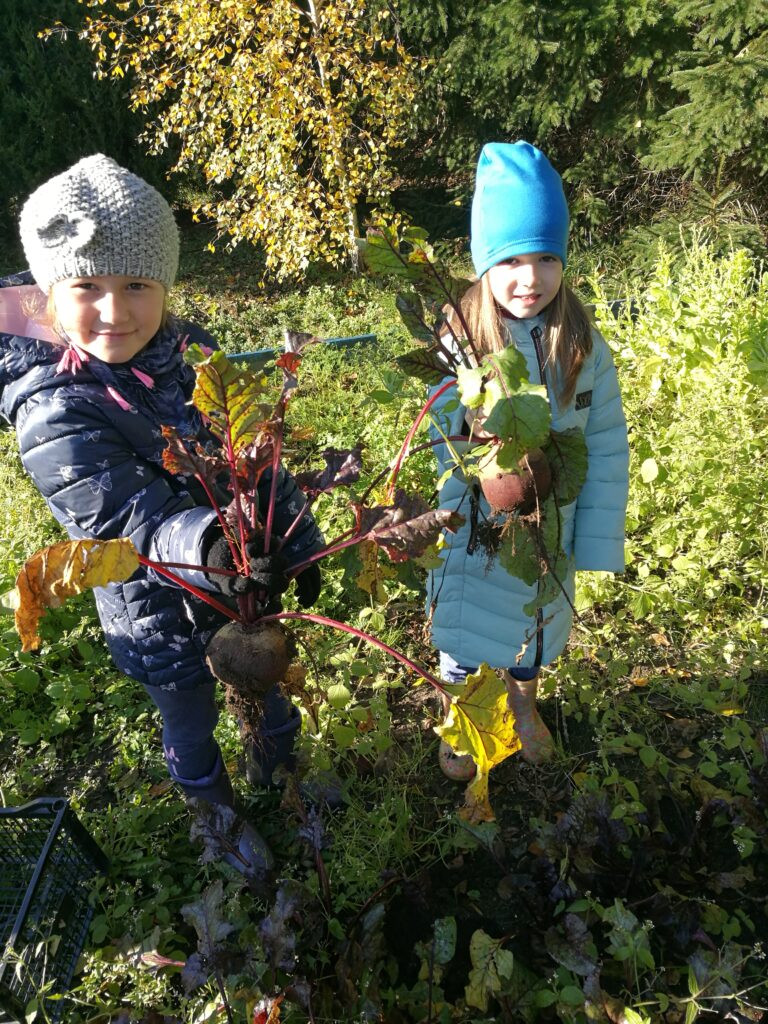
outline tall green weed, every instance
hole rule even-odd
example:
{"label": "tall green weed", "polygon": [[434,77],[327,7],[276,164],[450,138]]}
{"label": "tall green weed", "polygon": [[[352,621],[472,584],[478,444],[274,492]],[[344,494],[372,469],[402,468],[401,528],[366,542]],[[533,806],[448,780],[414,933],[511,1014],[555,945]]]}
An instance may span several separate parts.
{"label": "tall green weed", "polygon": [[742,249],[718,257],[711,248],[695,240],[685,252],[673,255],[662,246],[652,274],[635,285],[636,319],[612,317],[598,283],[597,312],[599,324],[616,355],[628,422],[632,455],[627,578],[584,584],[594,598],[625,601],[630,619],[650,622],[657,629],[703,629],[756,643],[765,627],[765,569],[768,552],[768,526],[765,513],[764,484],[768,462],[768,274]]}

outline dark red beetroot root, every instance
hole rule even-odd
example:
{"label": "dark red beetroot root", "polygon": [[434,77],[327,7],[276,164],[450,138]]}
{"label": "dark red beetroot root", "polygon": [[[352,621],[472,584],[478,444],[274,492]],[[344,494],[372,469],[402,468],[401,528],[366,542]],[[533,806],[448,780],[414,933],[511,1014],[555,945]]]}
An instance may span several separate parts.
{"label": "dark red beetroot root", "polygon": [[526,515],[534,511],[538,505],[542,504],[551,491],[552,477],[549,463],[544,453],[539,447],[527,453],[519,462],[520,472],[507,472],[500,470],[493,452],[480,466],[480,486],[493,511],[502,512],[515,512],[521,515]]}
{"label": "dark red beetroot root", "polygon": [[294,653],[293,644],[279,623],[274,622],[245,625],[230,621],[215,633],[207,647],[207,660],[212,672],[218,679],[234,688],[243,695],[257,699],[261,698],[286,675]]}

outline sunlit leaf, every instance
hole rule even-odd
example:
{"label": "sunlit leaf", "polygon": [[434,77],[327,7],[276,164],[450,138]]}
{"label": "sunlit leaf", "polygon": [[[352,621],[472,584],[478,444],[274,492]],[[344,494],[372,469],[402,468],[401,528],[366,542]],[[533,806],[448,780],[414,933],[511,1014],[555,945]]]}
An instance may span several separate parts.
{"label": "sunlit leaf", "polygon": [[651,483],[659,476],[659,466],[655,459],[651,458],[646,458],[640,466],[640,476],[644,483]]}
{"label": "sunlit leaf", "polygon": [[283,390],[284,395],[289,392],[296,389],[298,382],[297,372],[303,358],[295,352],[291,351],[285,352],[275,360],[275,365],[282,370],[284,379]]}
{"label": "sunlit leaf", "polygon": [[172,474],[184,476],[200,477],[210,486],[214,485],[216,477],[226,469],[226,464],[218,451],[210,455],[196,443],[184,440],[173,427],[161,426],[162,432],[167,444],[162,453],[163,467]]}
{"label": "sunlit leaf", "polygon": [[476,775],[467,788],[464,805],[459,813],[472,823],[495,820],[488,798],[488,774],[492,768],[520,749],[521,744],[514,727],[514,715],[507,705],[507,692],[504,683],[492,669],[483,663],[475,674],[468,675],[464,686],[446,689],[453,694],[448,713],[442,725],[435,727],[435,731],[459,755],[470,754],[477,767]]}
{"label": "sunlit leaf", "polygon": [[[286,328],[283,333],[284,343],[285,355],[299,355],[303,353],[304,349],[312,345],[322,344],[322,339],[311,333],[295,331]],[[281,361],[282,357],[275,362],[279,366],[285,366]],[[295,370],[298,364],[295,364],[292,369]]]}
{"label": "sunlit leaf", "polygon": [[382,564],[379,555],[379,547],[373,541],[365,540],[357,544],[357,552],[362,565],[360,573],[356,576],[355,581],[362,590],[371,595],[376,603],[385,603],[387,596],[383,583],[384,579],[391,578],[396,574],[392,566]]}
{"label": "sunlit leaf", "polygon": [[487,372],[485,368],[482,366],[473,368],[461,367],[457,370],[458,384],[458,392],[461,403],[469,409],[479,408],[482,404],[484,399],[484,390]]}
{"label": "sunlit leaf", "polygon": [[[272,409],[264,403],[266,379],[263,374],[253,373],[235,366],[222,352],[217,350],[204,359],[195,361],[196,382],[193,397],[194,405],[211,420],[215,428],[229,440],[236,455],[248,444],[253,442],[264,430]],[[192,346],[186,351],[194,359],[196,346]]]}
{"label": "sunlit leaf", "polygon": [[523,354],[513,346],[509,346],[499,352],[495,352],[484,357],[482,364],[489,375],[488,389],[492,400],[496,400],[501,397],[515,392],[520,388],[530,383],[529,379],[526,360]]}
{"label": "sunlit leaf", "polygon": [[402,561],[422,555],[426,549],[435,543],[444,529],[454,533],[464,523],[464,517],[451,510],[443,509],[431,510],[420,497],[411,497],[399,489],[395,495],[395,502],[393,506],[363,509],[361,515],[361,530],[367,538],[383,548],[393,561]]}
{"label": "sunlit leaf", "polygon": [[465,997],[468,1004],[484,1011],[488,1010],[488,998],[501,992],[503,981],[511,977],[514,969],[514,956],[512,952],[503,948],[504,939],[494,939],[482,930],[478,930],[473,933],[470,943],[470,955],[472,966],[469,975],[469,981],[465,988]]}
{"label": "sunlit leaf", "polygon": [[375,275],[392,276],[412,286],[422,299],[441,305],[454,301],[460,289],[453,286],[453,281],[442,268],[437,266],[432,249],[426,239],[426,231],[413,226],[404,231],[402,237],[398,238],[395,232],[384,226],[378,226],[369,230],[365,239],[359,243],[360,256],[369,272]]}
{"label": "sunlit leaf", "polygon": [[526,452],[545,444],[549,436],[551,413],[545,390],[538,386],[526,385],[526,390],[498,399],[488,413],[483,426],[486,431],[495,435],[505,442],[496,457],[502,470],[510,470]]}
{"label": "sunlit leaf", "polygon": [[127,537],[104,541],[88,539],[62,542],[43,549],[26,561],[16,580],[18,603],[15,613],[16,628],[22,641],[22,650],[27,651],[38,649],[40,642],[37,630],[39,621],[46,609],[58,607],[68,597],[81,593],[87,589],[126,579],[134,573],[139,565],[137,553],[132,543]]}
{"label": "sunlit leaf", "polygon": [[278,1024],[281,1016],[280,1006],[285,997],[282,993],[275,997],[264,997],[257,1002],[254,1008],[252,1020],[252,1024]]}

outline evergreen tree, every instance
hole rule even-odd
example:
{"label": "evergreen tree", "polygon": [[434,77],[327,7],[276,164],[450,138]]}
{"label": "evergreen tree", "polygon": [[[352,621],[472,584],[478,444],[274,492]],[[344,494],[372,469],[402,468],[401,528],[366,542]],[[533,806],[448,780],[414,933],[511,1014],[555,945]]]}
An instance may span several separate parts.
{"label": "evergreen tree", "polygon": [[719,180],[726,171],[740,177],[743,170],[763,176],[768,170],[768,7],[763,0],[708,0],[678,0],[676,15],[679,23],[691,33],[691,45],[679,57],[680,67],[670,75],[670,83],[676,95],[676,102],[658,119],[653,131],[653,142],[645,163],[655,169],[675,168],[698,177],[717,175]]}
{"label": "evergreen tree", "polygon": [[565,174],[572,208],[581,230],[601,227],[612,232],[651,215],[668,200],[680,207],[679,177],[696,172],[716,207],[733,179],[747,187],[743,201],[765,202],[758,177],[768,166],[768,10],[763,0],[606,0],[486,0],[482,5],[446,0],[423,6],[418,0],[400,0],[404,40],[433,59],[422,102],[419,160],[406,169],[413,176],[451,176],[458,197],[467,201],[478,151],[485,141],[526,139],[541,146]]}
{"label": "evergreen tree", "polygon": [[76,39],[44,41],[38,36],[42,29],[61,19],[80,22],[81,9],[75,0],[37,0],[33,3],[22,3],[17,0],[0,0],[0,135],[3,147],[3,170],[0,179],[0,231],[15,242],[17,217],[20,205],[37,185],[89,153],[104,152],[142,174],[162,178],[162,167],[149,167],[135,143],[140,125],[127,111],[126,86],[117,81],[102,82],[95,80],[87,47]]}

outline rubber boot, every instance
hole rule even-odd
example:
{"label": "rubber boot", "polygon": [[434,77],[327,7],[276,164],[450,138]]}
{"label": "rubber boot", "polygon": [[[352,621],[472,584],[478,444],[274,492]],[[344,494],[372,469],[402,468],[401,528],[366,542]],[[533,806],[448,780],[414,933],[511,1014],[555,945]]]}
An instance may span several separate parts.
{"label": "rubber boot", "polygon": [[[239,834],[237,853],[223,853],[222,859],[245,876],[264,875],[274,867],[274,858],[266,842],[256,829],[238,816]],[[219,754],[213,769],[209,775],[200,779],[192,780],[174,777],[187,797],[205,801],[212,804],[219,804],[234,809],[234,793],[228,773]]]}
{"label": "rubber boot", "polygon": [[272,776],[277,767],[283,765],[289,770],[293,770],[295,766],[294,746],[297,733],[301,725],[301,716],[299,710],[284,695],[277,685],[266,695],[264,703],[264,716],[258,739],[249,743],[246,749],[246,777],[252,786],[275,786]]}
{"label": "rubber boot", "polygon": [[538,685],[538,677],[528,680],[515,679],[507,670],[502,670],[501,674],[506,686],[508,695],[508,706],[515,715],[515,729],[521,742],[520,755],[527,762],[533,765],[540,765],[552,759],[555,754],[554,739],[539,713],[536,704]]}

